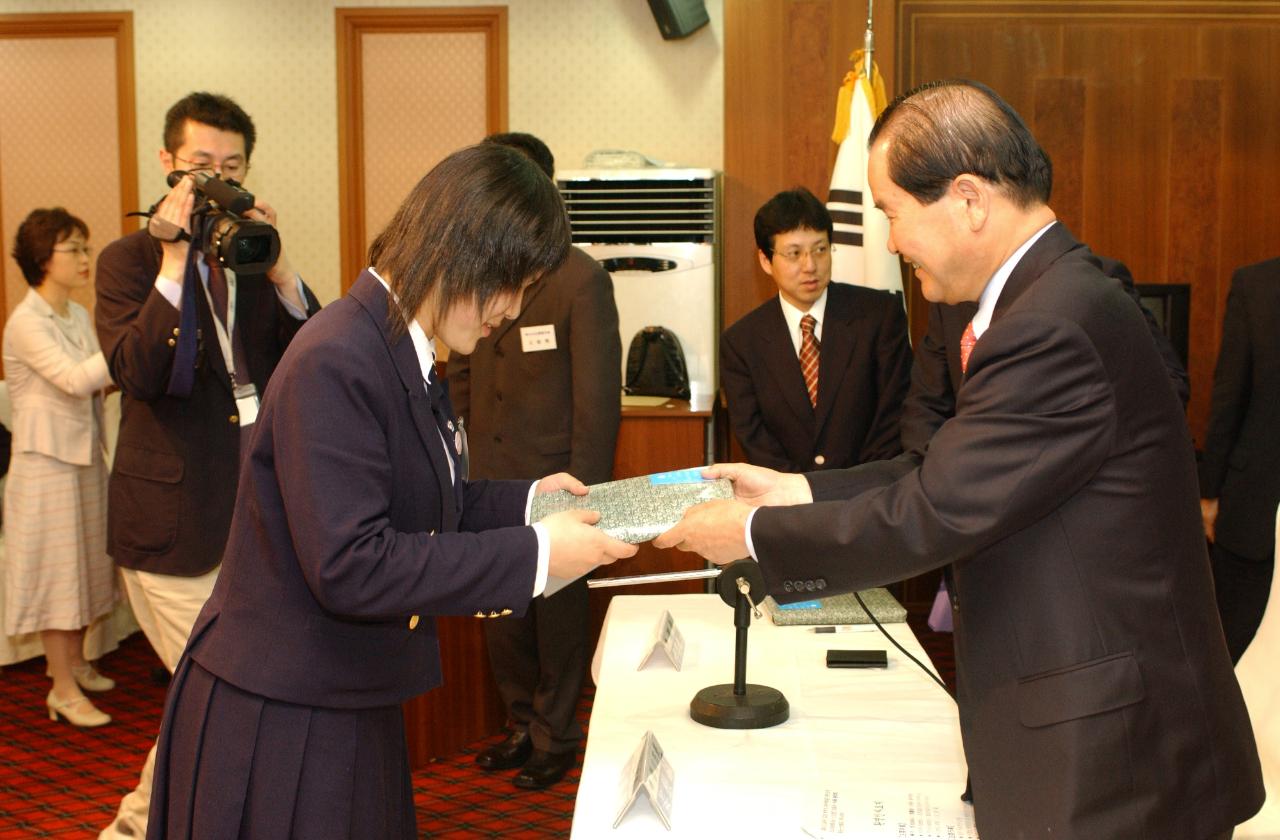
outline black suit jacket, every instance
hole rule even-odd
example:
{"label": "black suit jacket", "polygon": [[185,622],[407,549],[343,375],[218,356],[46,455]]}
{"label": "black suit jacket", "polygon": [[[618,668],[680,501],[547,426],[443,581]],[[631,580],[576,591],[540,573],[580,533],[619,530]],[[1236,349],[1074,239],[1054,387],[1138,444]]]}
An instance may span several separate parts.
{"label": "black suit jacket", "polygon": [[911,360],[906,323],[900,299],[891,293],[834,282],[829,285],[819,363],[818,405],[812,407],[778,296],[774,296],[728,328],[720,338],[721,383],[727,402],[731,426],[750,463],[790,472],[845,467],[898,455],[901,406],[909,385]]}
{"label": "black suit jacket", "polygon": [[[1045,233],[1016,265],[996,305],[990,327],[977,342],[956,397],[955,415],[938,429],[917,469],[850,498],[844,473],[809,473],[816,504],[757,510],[751,536],[771,594],[792,601],[811,582],[836,592],[881,585],[953,562],[956,590],[955,637],[959,712],[980,834],[989,837],[1155,838],[1201,840],[1225,831],[1257,811],[1264,794],[1250,722],[1223,641],[1199,516],[1194,459],[1183,412],[1141,313],[1060,224]],[[847,471],[877,473],[880,464]]]}
{"label": "black suit jacket", "polygon": [[187,653],[212,673],[252,693],[292,703],[341,708],[391,706],[440,683],[441,672],[433,615],[523,613],[531,599],[536,571],[537,537],[522,521],[530,482],[471,482],[462,487],[460,507],[411,337],[390,338],[387,325],[387,296],[379,281],[366,271],[345,297],[314,317],[282,359],[255,428],[219,579],[193,630]]}
{"label": "black suit jacket", "polygon": [[[148,572],[191,577],[209,571],[221,561],[233,507],[239,465],[240,431],[234,398],[205,295],[196,294],[200,333],[193,390],[185,399],[165,395],[173,360],[180,314],[153,286],[161,261],[160,246],[143,230],[116,240],[104,248],[97,262],[95,319],[99,339],[113,380],[122,391],[121,424],[109,486],[108,517],[108,551],[119,565]],[[288,313],[265,275],[237,276],[236,329],[240,331],[250,375],[261,396],[286,346],[304,322]],[[309,290],[305,291],[309,315],[321,308]]]}
{"label": "black suit jacket", "polygon": [[1234,274],[1224,317],[1221,345],[1214,376],[1211,417],[1200,466],[1200,491],[1203,498],[1218,498],[1220,502],[1214,537],[1222,546],[1236,554],[1258,560],[1271,558],[1275,550],[1274,520],[1280,498],[1280,330],[1280,258],[1240,268]]}
{"label": "black suit jacket", "polygon": [[[448,361],[450,392],[456,412],[465,420],[470,440],[471,476],[475,478],[538,478],[564,470],[591,485],[611,479],[620,418],[621,356],[617,310],[610,275],[586,253],[575,247],[559,269],[528,289],[519,318],[502,324],[469,355],[452,353]],[[554,350],[523,352],[520,328],[553,325],[557,346]]]}
{"label": "black suit jacket", "polygon": [[[976,301],[952,305],[929,303],[927,331],[917,347],[910,391],[904,404],[902,423],[902,450],[917,462],[939,426],[954,414],[956,393],[962,381],[959,345],[961,336],[978,309]],[[1185,407],[1189,399],[1189,377],[1178,355],[1152,314],[1142,305],[1130,271],[1122,262],[1090,253],[1088,257],[1106,276],[1118,281],[1125,292],[1140,308],[1163,361],[1172,386]]]}

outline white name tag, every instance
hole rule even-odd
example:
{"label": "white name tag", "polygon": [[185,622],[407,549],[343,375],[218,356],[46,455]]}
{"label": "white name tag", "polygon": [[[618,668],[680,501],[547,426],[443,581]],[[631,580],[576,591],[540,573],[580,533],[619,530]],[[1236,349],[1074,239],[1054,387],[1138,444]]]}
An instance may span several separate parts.
{"label": "white name tag", "polygon": [[244,428],[254,423],[258,415],[259,405],[259,399],[254,385],[250,384],[245,386],[240,386],[235,389],[237,412],[240,427]]}
{"label": "white name tag", "polygon": [[523,351],[528,352],[544,351],[557,349],[554,323],[527,327],[521,327],[520,331]]}

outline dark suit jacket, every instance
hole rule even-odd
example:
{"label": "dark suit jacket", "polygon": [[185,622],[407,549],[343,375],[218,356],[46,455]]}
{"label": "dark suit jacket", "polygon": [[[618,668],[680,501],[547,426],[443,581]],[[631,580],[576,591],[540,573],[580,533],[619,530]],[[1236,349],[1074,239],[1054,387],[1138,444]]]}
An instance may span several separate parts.
{"label": "dark suit jacket", "polygon": [[[564,470],[591,485],[611,479],[620,417],[621,357],[617,310],[610,276],[592,257],[574,247],[562,267],[527,290],[519,318],[502,324],[469,355],[451,353],[448,363],[450,391],[456,412],[466,421],[470,443],[470,473],[473,478],[538,478]],[[521,328],[553,324],[557,349],[531,352],[522,351]]]}
{"label": "dark suit jacket", "polygon": [[[910,391],[904,404],[902,422],[902,449],[917,462],[939,426],[954,414],[956,393],[962,380],[959,350],[960,337],[977,310],[977,303],[966,302],[954,305],[929,303],[928,328],[917,348]],[[1089,258],[1106,276],[1119,281],[1124,291],[1140,307],[1163,360],[1172,386],[1185,407],[1189,399],[1189,379],[1181,360],[1151,313],[1142,305],[1130,271],[1123,263],[1106,257],[1090,254]]]}
{"label": "dark suit jacket", "polygon": [[[206,572],[220,563],[232,513],[239,464],[240,434],[234,397],[205,295],[196,295],[200,332],[193,391],[187,399],[166,396],[181,313],[153,287],[161,262],[160,247],[143,229],[113,242],[103,250],[97,262],[95,319],[99,339],[113,380],[122,391],[121,424],[109,486],[108,551],[120,566],[155,573],[192,577]],[[237,276],[236,329],[240,332],[251,377],[261,396],[284,349],[303,323],[288,313],[265,275]],[[319,303],[307,289],[308,314],[319,311]]]}
{"label": "dark suit jacket", "polygon": [[841,468],[898,455],[900,409],[909,384],[911,360],[906,323],[900,299],[888,292],[833,282],[829,285],[819,364],[818,406],[811,406],[795,349],[776,295],[729,327],[722,336],[720,353],[721,383],[727,401],[731,426],[750,463],[790,472]]}
{"label": "dark suit jacket", "polygon": [[1214,375],[1211,416],[1200,467],[1200,496],[1221,500],[1215,528],[1216,540],[1227,550],[1245,557],[1261,560],[1273,557],[1275,513],[1280,500],[1280,330],[1280,258],[1241,268],[1234,274],[1224,317],[1221,346]]}
{"label": "dark suit jacket", "polygon": [[464,486],[459,510],[445,453],[410,337],[388,338],[385,290],[367,271],[344,297],[313,318],[284,354],[262,408],[241,483],[225,559],[215,588],[193,630],[187,653],[211,672],[248,691],[279,700],[314,706],[365,708],[395,704],[440,684],[441,674],[433,616],[526,610],[536,574],[537,540],[532,528],[522,524],[530,482],[472,482]]}
{"label": "dark suit jacket", "polygon": [[840,493],[842,474],[810,473],[815,505],[759,509],[752,523],[752,538],[771,594],[790,601],[810,582],[836,592],[880,585],[953,562],[956,588],[955,639],[960,723],[972,781],[978,830],[985,837],[1156,838],[1199,840],[1225,831],[1255,812],[1264,797],[1252,731],[1223,641],[1199,516],[1194,459],[1182,410],[1140,312],[1087,258],[1089,253],[1059,224],[1046,232],[1016,265],[997,303],[992,323],[973,349],[967,376],[956,394],[956,413],[935,434],[920,465],[897,480],[851,498]]}

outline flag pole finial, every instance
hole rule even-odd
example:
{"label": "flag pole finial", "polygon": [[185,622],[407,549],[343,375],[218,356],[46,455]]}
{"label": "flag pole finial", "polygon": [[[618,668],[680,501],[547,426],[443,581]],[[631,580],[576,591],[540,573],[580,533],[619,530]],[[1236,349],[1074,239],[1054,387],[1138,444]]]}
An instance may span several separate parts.
{"label": "flag pole finial", "polygon": [[874,37],[872,17],[872,12],[873,0],[868,0],[867,5],[867,16],[866,27],[864,35],[864,63],[865,77],[870,81],[873,77],[873,65]]}

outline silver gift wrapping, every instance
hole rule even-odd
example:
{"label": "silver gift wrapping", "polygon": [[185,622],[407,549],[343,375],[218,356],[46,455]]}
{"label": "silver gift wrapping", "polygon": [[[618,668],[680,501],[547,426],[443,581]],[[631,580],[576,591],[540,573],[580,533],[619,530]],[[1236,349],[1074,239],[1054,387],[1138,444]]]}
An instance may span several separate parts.
{"label": "silver gift wrapping", "polygon": [[696,504],[715,499],[731,499],[733,494],[731,481],[723,479],[671,484],[653,483],[647,475],[589,486],[586,496],[576,496],[564,490],[535,496],[531,507],[531,521],[536,522],[552,514],[567,510],[581,509],[598,511],[602,516],[596,526],[615,538],[628,543],[637,544],[649,541],[677,524],[687,509]]}

